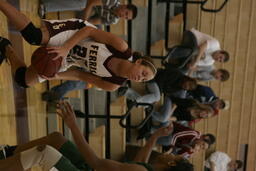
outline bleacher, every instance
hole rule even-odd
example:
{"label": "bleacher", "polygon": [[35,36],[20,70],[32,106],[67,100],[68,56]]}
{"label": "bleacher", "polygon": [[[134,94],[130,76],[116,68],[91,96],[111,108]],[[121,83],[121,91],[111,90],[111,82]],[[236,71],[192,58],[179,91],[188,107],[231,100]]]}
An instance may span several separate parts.
{"label": "bleacher", "polygon": [[[206,33],[214,36],[220,40],[223,47],[231,52],[232,60],[227,64],[222,65],[232,72],[231,80],[223,84],[214,82],[206,84],[214,88],[219,96],[230,100],[232,105],[230,111],[222,111],[219,116],[196,124],[195,128],[203,132],[209,132],[214,133],[217,137],[217,144],[209,151],[220,150],[229,153],[232,158],[239,158],[241,153],[241,145],[249,144],[247,166],[248,171],[255,170],[256,148],[256,143],[254,135],[256,117],[254,116],[255,108],[255,67],[256,64],[254,55],[256,51],[254,47],[256,40],[254,28],[255,24],[255,15],[256,3],[252,0],[245,1],[237,0],[230,2],[225,10],[216,14],[202,12],[198,5],[188,5],[186,25],[188,29],[194,27]],[[57,130],[63,132],[67,137],[71,138],[70,134],[64,126],[62,120],[54,114],[41,113],[46,109],[46,104],[40,100],[40,92],[46,91],[46,84],[39,84],[28,90],[27,95],[29,106],[29,126],[30,130],[29,135],[30,139],[38,138],[47,133]],[[89,142],[100,156],[106,157],[106,126],[104,121],[99,122],[94,119],[90,119],[90,124],[94,125],[90,129]],[[120,127],[117,119],[111,119],[111,158],[115,159],[119,159],[124,152],[126,132],[124,128]],[[184,24],[183,15],[177,15],[169,20],[168,48],[180,42]],[[145,44],[147,43],[140,41],[147,36],[141,30],[147,30],[146,26],[142,29],[138,27],[140,22],[143,24],[148,18],[143,18],[145,21],[134,21],[132,29],[133,33],[133,39],[132,43],[133,49],[143,51],[147,55]],[[17,48],[19,53],[24,55],[25,62],[30,64],[29,57],[36,48],[30,46],[18,36],[16,32],[10,32],[10,38],[18,44],[22,44],[22,48]],[[165,56],[167,52],[165,47],[166,41],[164,37],[158,39],[154,37],[150,44],[150,54],[154,56]],[[21,9],[39,26],[39,20],[36,13],[38,2],[34,3],[29,3],[25,0],[20,0]],[[126,105],[125,99],[117,99],[114,97],[111,102],[110,111],[111,115],[120,115],[125,111]],[[111,26],[109,31],[127,39],[128,35],[127,22],[121,21],[119,24]],[[83,96],[84,96],[84,91],[76,91],[68,95],[69,99],[75,103],[81,99],[79,109],[85,112]],[[143,108],[137,108],[132,111],[131,123],[136,124],[142,120],[145,116]],[[74,17],[74,12],[60,12],[56,13],[47,14],[46,19],[62,19]],[[195,156],[192,160],[197,170],[202,170],[205,154],[203,153]],[[142,16],[147,17],[148,0],[132,0],[134,4],[138,5],[140,10],[146,13]],[[144,141],[135,141],[137,130],[132,130],[131,144],[144,145]],[[144,84],[132,84],[132,87],[143,93],[144,89]],[[207,4],[207,7],[215,7],[222,2],[218,0]],[[84,130],[86,126],[84,119],[79,119],[81,130]],[[60,81],[49,81],[49,88],[60,83]],[[154,59],[158,66],[161,67],[160,59]],[[9,142],[15,143],[17,141],[12,138]],[[9,71],[4,69],[5,74],[10,75]],[[0,26],[6,28],[6,22]],[[139,31],[134,31],[136,26]],[[1,84],[0,88],[6,86]],[[7,33],[2,33],[2,35],[7,35]],[[138,47],[139,44],[144,47]],[[102,92],[105,98],[106,94]],[[153,7],[156,3],[155,0]]]}

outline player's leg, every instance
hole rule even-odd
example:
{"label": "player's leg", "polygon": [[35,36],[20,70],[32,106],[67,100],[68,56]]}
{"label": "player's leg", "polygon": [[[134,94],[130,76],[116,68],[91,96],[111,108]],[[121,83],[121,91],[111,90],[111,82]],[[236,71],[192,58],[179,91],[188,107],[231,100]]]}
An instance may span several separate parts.
{"label": "player's leg", "polygon": [[14,171],[26,170],[31,168],[35,166],[39,166],[44,170],[49,170],[54,167],[61,171],[67,171],[65,170],[72,171],[80,171],[73,164],[58,151],[54,148],[48,145],[40,145],[28,149],[19,153],[16,154],[4,160],[0,160],[0,170],[11,171],[16,170]]}
{"label": "player's leg", "polygon": [[42,27],[42,29],[35,27],[29,18],[28,18],[14,7],[12,5],[5,1],[0,1],[0,9],[10,21],[21,33],[24,39],[29,43],[34,45],[38,45],[45,44],[48,42],[49,38],[47,29],[44,27]]}
{"label": "player's leg", "polygon": [[28,149],[29,149],[35,146],[46,144],[51,146],[58,150],[61,154],[65,157],[74,165],[78,168],[83,169],[89,168],[88,167],[85,163],[83,158],[81,154],[77,148],[72,142],[68,140],[59,133],[57,132],[55,132],[47,136],[27,143],[22,145],[19,145],[14,152],[16,154]]}
{"label": "player's leg", "polygon": [[9,20],[10,20],[12,24],[14,24],[16,28],[20,31],[24,29],[31,21],[23,14],[10,4],[7,2],[2,0],[0,3],[0,10],[5,14],[8,19]]}
{"label": "player's leg", "polygon": [[23,151],[31,148],[35,146],[42,145],[46,144],[51,146],[58,150],[58,148],[59,150],[66,141],[67,143],[67,139],[60,134],[61,133],[55,132],[44,137],[28,142],[29,143],[19,145],[14,152],[15,153],[19,153]]}
{"label": "player's leg", "polygon": [[26,64],[24,62],[17,54],[11,45],[10,41],[7,39],[0,37],[0,63],[1,65],[4,60],[9,61],[9,62],[11,66],[12,74],[13,72],[15,82],[20,86],[26,88],[35,84],[39,82],[37,73],[33,67],[31,66],[27,68]]}

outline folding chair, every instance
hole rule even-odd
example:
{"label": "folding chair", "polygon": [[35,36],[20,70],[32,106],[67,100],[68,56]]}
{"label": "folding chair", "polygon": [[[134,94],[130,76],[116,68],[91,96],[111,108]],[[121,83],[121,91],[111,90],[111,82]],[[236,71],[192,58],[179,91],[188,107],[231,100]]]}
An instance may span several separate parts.
{"label": "folding chair", "polygon": [[[122,116],[119,122],[120,126],[122,126],[124,128],[129,128],[138,129],[142,128],[147,121],[151,118],[153,112],[154,106],[152,104],[148,103],[138,103],[134,101],[132,101],[127,110],[125,114],[123,115]],[[146,117],[137,125],[129,125],[124,123],[125,120],[131,115],[131,111],[134,107],[138,107],[139,106],[143,106],[148,108],[146,108],[147,112],[146,113]]]}
{"label": "folding chair", "polygon": [[186,64],[195,56],[198,54],[198,47],[196,38],[194,34],[190,31],[185,31],[183,34],[183,39],[181,45],[174,46],[173,48],[170,48],[168,53],[164,58],[162,61],[162,63],[166,68],[171,67],[175,67],[181,69],[186,68]]}

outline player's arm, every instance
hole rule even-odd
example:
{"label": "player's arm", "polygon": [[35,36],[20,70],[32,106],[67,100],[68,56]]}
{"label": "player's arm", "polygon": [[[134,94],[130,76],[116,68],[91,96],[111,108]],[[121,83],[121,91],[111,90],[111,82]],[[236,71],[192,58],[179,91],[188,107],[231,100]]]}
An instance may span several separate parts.
{"label": "player's arm", "polygon": [[141,171],[146,171],[146,169],[141,166],[134,164],[125,164],[111,160],[99,158],[93,150],[89,145],[85,139],[78,126],[76,122],[76,120],[74,112],[72,108],[69,103],[65,102],[60,102],[57,106],[57,114],[61,116],[66,124],[70,129],[74,139],[74,141],[87,164],[94,169],[100,171],[128,171],[132,170]]}
{"label": "player's arm", "polygon": [[91,14],[92,10],[94,6],[98,6],[102,5],[102,0],[88,0],[88,1],[85,8],[84,7],[83,14],[83,18],[84,20],[88,20]]}
{"label": "player's arm", "polygon": [[66,57],[70,49],[71,49],[79,42],[87,38],[91,38],[95,40],[97,42],[110,45],[116,49],[117,50],[124,52],[128,49],[128,45],[124,40],[117,36],[111,33],[107,32],[88,26],[85,27],[81,29],[77,32],[60,47],[49,47],[48,49],[49,53],[57,53],[56,57],[54,58],[56,59],[60,57]]}
{"label": "player's arm", "polygon": [[109,91],[114,91],[121,86],[118,85],[104,80],[101,77],[94,75],[88,72],[81,71],[76,69],[70,69],[66,71],[58,73],[55,79],[72,80],[81,80],[89,83],[104,90]]}
{"label": "player's arm", "polygon": [[70,39],[65,42],[64,46],[70,49],[73,47],[79,42],[84,39],[89,37],[100,43],[106,44],[110,45],[116,49],[122,52],[126,51],[128,48],[128,44],[121,38],[111,33],[107,32],[87,26],[83,28],[73,35]]}

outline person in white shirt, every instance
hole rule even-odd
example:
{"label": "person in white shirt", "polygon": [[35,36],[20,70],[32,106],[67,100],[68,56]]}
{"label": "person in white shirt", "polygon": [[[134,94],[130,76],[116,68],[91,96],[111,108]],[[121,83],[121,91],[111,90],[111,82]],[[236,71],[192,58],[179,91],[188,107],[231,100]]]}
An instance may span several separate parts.
{"label": "person in white shirt", "polygon": [[199,50],[198,54],[189,64],[189,68],[191,69],[195,69],[196,67],[209,66],[213,65],[215,61],[220,62],[227,62],[229,59],[229,54],[228,52],[221,49],[220,44],[218,40],[212,37],[193,28],[190,31],[195,35],[197,42]]}
{"label": "person in white shirt", "polygon": [[243,164],[242,161],[238,160],[232,160],[226,153],[218,151],[217,151],[213,153],[212,153],[209,158],[205,161],[205,171],[233,171],[241,168]]}

